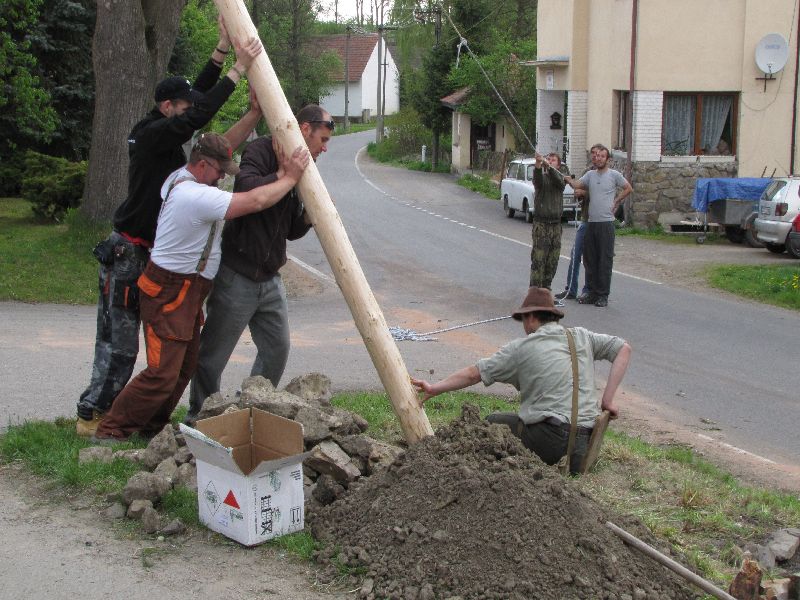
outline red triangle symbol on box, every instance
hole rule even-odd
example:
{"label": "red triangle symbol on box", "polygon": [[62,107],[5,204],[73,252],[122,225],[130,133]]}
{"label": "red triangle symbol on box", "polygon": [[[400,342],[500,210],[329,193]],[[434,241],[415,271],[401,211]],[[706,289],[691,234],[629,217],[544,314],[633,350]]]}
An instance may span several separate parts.
{"label": "red triangle symbol on box", "polygon": [[227,495],[223,503],[237,509],[240,509],[240,506],[237,501],[231,489]]}

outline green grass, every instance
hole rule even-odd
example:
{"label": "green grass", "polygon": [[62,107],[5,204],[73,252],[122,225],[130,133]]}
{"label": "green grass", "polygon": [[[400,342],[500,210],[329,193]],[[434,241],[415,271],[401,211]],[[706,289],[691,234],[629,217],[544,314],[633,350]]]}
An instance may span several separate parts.
{"label": "green grass", "polygon": [[393,149],[388,143],[378,144],[374,142],[370,142],[367,147],[367,152],[370,157],[379,162],[393,166],[413,170],[427,172],[450,173],[450,164],[440,162],[434,170],[431,161],[422,161],[415,158],[403,157],[396,157]]}
{"label": "green grass", "polygon": [[620,512],[637,516],[659,537],[666,540],[704,577],[726,585],[736,572],[741,553],[737,549],[749,541],[761,542],[767,534],[790,523],[800,522],[800,497],[742,485],[734,477],[696,455],[690,448],[683,446],[654,447],[636,438],[609,429],[606,436],[600,460],[595,471],[581,480],[581,484],[589,494],[603,504],[616,508]]}
{"label": "green grass", "polygon": [[[382,393],[358,392],[360,393],[341,393],[333,396],[331,403],[335,406],[357,413],[369,422],[368,435],[384,441],[396,442],[402,439],[402,433],[387,395]],[[435,429],[451,421],[460,414],[462,404],[469,402],[480,407],[481,415],[485,416],[491,412],[515,412],[518,406],[505,398],[468,392],[452,392],[443,394],[428,401],[425,406],[431,425]]]}
{"label": "green grass", "polygon": [[375,129],[375,123],[353,123],[351,121],[346,132],[342,123],[337,123],[336,127],[334,131],[334,136],[342,135]]}
{"label": "green grass", "polygon": [[29,302],[47,302],[73,304],[94,304],[97,300],[97,262],[91,253],[94,245],[109,234],[110,228],[108,224],[90,224],[75,211],[69,213],[65,223],[59,224],[41,222],[34,217],[29,201],[13,198],[0,198],[0,300],[11,300]]}
{"label": "green grass", "polygon": [[683,233],[673,233],[665,231],[660,224],[650,228],[644,228],[635,226],[629,227],[618,227],[614,235],[623,237],[628,236],[634,236],[646,239],[661,241],[678,244],[689,244],[693,245],[697,244],[697,236],[704,235],[706,244],[729,244],[730,242],[722,235],[713,232],[709,232],[702,234],[701,232]]}
{"label": "green grass", "polygon": [[[78,450],[92,445],[89,441],[76,435],[75,430],[75,421],[70,419],[59,419],[54,422],[32,421],[10,426],[7,432],[0,437],[0,459],[7,462],[20,461],[34,474],[48,478],[58,485],[69,487],[76,490],[93,490],[99,493],[120,492],[130,476],[141,469],[129,460],[116,459],[110,463],[90,462],[78,465]],[[145,442],[119,444],[118,449],[145,447]]]}
{"label": "green grass", "polygon": [[732,265],[720,265],[711,267],[707,271],[707,279],[711,285],[723,290],[758,301],[796,310],[800,310],[800,265],[785,266],[765,265],[752,266]]}
{"label": "green grass", "polygon": [[462,186],[475,192],[480,193],[489,198],[498,201],[500,192],[497,184],[492,180],[486,177],[478,176],[469,174],[465,174],[458,179],[457,183]]}
{"label": "green grass", "polygon": [[315,551],[321,546],[313,537],[310,533],[303,531],[272,539],[267,543],[271,546],[279,549],[305,560],[311,560]]}

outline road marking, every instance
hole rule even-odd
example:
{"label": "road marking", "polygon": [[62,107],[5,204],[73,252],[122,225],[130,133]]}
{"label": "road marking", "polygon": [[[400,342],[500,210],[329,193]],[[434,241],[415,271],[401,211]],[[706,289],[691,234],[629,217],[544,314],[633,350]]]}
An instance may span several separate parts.
{"label": "road marking", "polygon": [[704,440],[704,441],[715,442],[726,448],[735,452],[739,454],[747,455],[761,461],[765,462],[769,464],[778,464],[772,460],[750,452],[732,445],[722,442],[704,434],[698,434],[698,437]]}
{"label": "road marking", "polygon": [[[460,222],[454,220],[414,204],[399,200],[380,188],[366,177],[359,167],[358,162],[361,153],[366,150],[367,146],[363,146],[356,154],[354,158],[354,164],[357,171],[363,180],[378,192],[401,205],[407,206],[426,213],[432,216],[458,225],[470,229],[476,229],[480,232],[496,238],[526,247],[530,249],[532,245],[528,243],[519,241],[484,229],[479,229],[475,226]],[[622,276],[657,285],[662,285],[662,282],[657,281],[633,275],[613,269],[612,273]],[[570,260],[570,256],[559,255],[559,259]]]}
{"label": "road marking", "polygon": [[329,276],[304,262],[299,259],[291,254],[287,253],[287,257],[297,264],[297,265],[323,280],[335,284],[335,280]]}

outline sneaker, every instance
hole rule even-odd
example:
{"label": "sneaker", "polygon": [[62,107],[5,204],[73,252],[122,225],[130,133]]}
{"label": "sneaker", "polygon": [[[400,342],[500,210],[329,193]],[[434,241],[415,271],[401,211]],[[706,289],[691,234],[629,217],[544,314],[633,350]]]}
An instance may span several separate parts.
{"label": "sneaker", "polygon": [[[557,300],[562,300],[566,298],[569,298],[570,294],[569,294],[568,290],[565,290],[553,296]],[[572,295],[572,299],[576,296]]]}
{"label": "sneaker", "polygon": [[565,305],[565,303],[561,300],[559,299],[555,299],[554,302],[554,306],[557,307],[564,307]]}
{"label": "sneaker", "polygon": [[583,304],[591,304],[595,303],[598,299],[598,297],[591,293],[587,293],[582,295],[577,298],[578,303]]}
{"label": "sneaker", "polygon": [[597,307],[607,307],[608,305],[608,301],[607,297],[600,297],[595,301],[594,305]]}
{"label": "sneaker", "polygon": [[103,415],[94,410],[92,419],[84,419],[79,416],[77,417],[76,426],[76,434],[80,437],[93,437],[101,420]]}

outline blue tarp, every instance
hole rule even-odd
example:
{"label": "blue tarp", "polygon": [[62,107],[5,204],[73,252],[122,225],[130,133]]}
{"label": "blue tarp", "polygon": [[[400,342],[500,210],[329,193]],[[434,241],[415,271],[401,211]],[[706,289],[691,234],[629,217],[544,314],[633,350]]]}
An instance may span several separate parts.
{"label": "blue tarp", "polygon": [[701,178],[697,180],[691,207],[700,212],[707,212],[709,203],[725,199],[735,199],[757,201],[770,182],[771,178]]}

